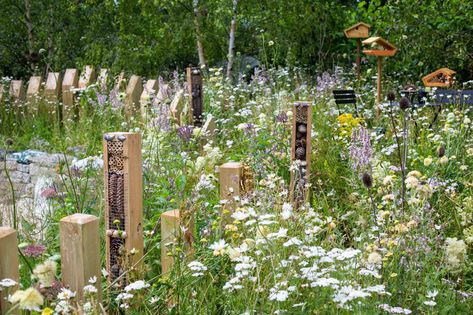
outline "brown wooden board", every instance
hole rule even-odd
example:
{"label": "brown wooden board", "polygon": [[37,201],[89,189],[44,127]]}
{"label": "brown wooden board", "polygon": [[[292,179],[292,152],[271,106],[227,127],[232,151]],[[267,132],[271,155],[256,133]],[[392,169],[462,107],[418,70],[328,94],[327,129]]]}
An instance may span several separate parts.
{"label": "brown wooden board", "polygon": [[308,186],[310,178],[311,145],[312,117],[312,104],[308,102],[294,102],[293,113],[291,151],[291,170],[290,193],[291,198],[297,207],[308,200]]}
{"label": "brown wooden board", "polygon": [[188,67],[186,73],[187,71],[187,78],[188,92],[190,96],[190,110],[191,112],[190,119],[192,119],[192,124],[199,127],[202,126],[202,122],[203,106],[203,97],[202,76],[201,71],[199,67]]}
{"label": "brown wooden board", "polygon": [[[141,144],[141,137],[138,133],[118,132],[104,134],[104,167],[106,234],[106,265],[112,282],[125,271],[125,267],[134,266],[139,269],[144,249],[142,219],[143,213],[142,190],[142,167]],[[124,278],[119,281],[121,285],[126,283],[126,279]],[[132,254],[132,250],[137,252]]]}
{"label": "brown wooden board", "polygon": [[[18,248],[17,232],[13,229],[9,227],[0,227],[0,281],[7,278],[13,280],[17,283],[19,283],[19,271]],[[0,290],[0,314],[5,315],[11,307],[11,305],[7,300],[9,294],[13,294],[18,289],[18,285],[17,285],[8,289]],[[12,314],[16,314],[19,312],[15,312]]]}

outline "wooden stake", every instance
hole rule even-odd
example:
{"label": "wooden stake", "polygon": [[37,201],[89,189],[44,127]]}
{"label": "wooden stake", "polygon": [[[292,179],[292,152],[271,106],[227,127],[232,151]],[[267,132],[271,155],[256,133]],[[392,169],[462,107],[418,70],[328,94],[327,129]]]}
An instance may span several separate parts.
{"label": "wooden stake", "polygon": [[361,55],[360,57],[361,51],[361,39],[359,38],[357,38],[357,48],[356,63],[356,67],[357,79],[359,80],[361,76]]}
{"label": "wooden stake", "polygon": [[220,200],[227,200],[225,207],[229,213],[222,213],[222,219],[227,220],[229,216],[235,209],[239,203],[239,199],[249,192],[250,192],[253,186],[253,176],[250,169],[242,163],[238,162],[227,162],[219,167],[220,195]]}
{"label": "wooden stake", "polygon": [[29,81],[27,90],[26,95],[27,100],[30,100],[40,92],[41,88],[42,81],[42,77],[40,76],[32,76]]}
{"label": "wooden stake", "polygon": [[132,75],[127,86],[126,90],[125,107],[125,111],[127,115],[131,116],[140,111],[140,97],[143,91],[142,81],[140,76]]}
{"label": "wooden stake", "polygon": [[22,80],[12,80],[10,84],[10,89],[9,93],[13,100],[24,101],[25,99],[26,94],[25,87]]}
{"label": "wooden stake", "polygon": [[[105,204],[106,230],[106,250],[107,270],[110,275],[109,279],[113,281],[124,272],[125,268],[137,264],[143,254],[144,249],[142,223],[143,210],[142,197],[142,172],[141,139],[140,134],[123,132],[105,133],[103,142],[104,148]],[[134,267],[139,269],[141,264]],[[127,280],[123,279],[122,284]]]}
{"label": "wooden stake", "polygon": [[382,88],[381,84],[382,68],[382,58],[383,57],[379,56],[377,58],[377,98],[376,113],[378,118],[380,115],[380,105],[382,98]]}
{"label": "wooden stake", "polygon": [[296,102],[294,105],[292,130],[291,153],[291,173],[290,192],[291,198],[297,207],[308,199],[308,187],[310,176],[311,146],[312,113],[312,105],[308,102]]}
{"label": "wooden stake", "polygon": [[[18,249],[18,245],[17,232],[13,229],[9,227],[0,227],[0,281],[7,278],[14,280],[17,284],[19,281],[19,272]],[[0,290],[0,314],[5,315],[8,311],[10,306],[7,300],[8,294],[12,294],[18,289],[18,285],[6,289]]]}
{"label": "wooden stake", "polygon": [[61,92],[61,86],[62,78],[61,73],[57,72],[49,72],[47,78],[45,89],[44,93],[45,93],[46,98],[47,98],[52,101],[58,101],[62,98],[60,98]]}
{"label": "wooden stake", "polygon": [[[171,271],[174,264],[174,258],[178,253],[173,250],[179,241],[184,247],[184,251],[186,255],[186,258],[193,255],[192,243],[193,241],[192,233],[194,226],[194,221],[191,217],[189,222],[181,222],[182,220],[181,215],[179,210],[171,210],[161,214],[161,256],[162,274],[165,274]],[[181,223],[186,225],[185,231],[181,230]],[[173,246],[169,243],[174,243],[174,246]]]}
{"label": "wooden stake", "polygon": [[78,85],[79,88],[84,89],[90,85],[95,81],[95,70],[92,66],[88,65],[86,65],[80,77]]}
{"label": "wooden stake", "polygon": [[66,217],[60,220],[60,236],[62,271],[62,277],[64,285],[69,287],[72,291],[76,292],[79,300],[83,302],[83,287],[89,284],[89,279],[93,277],[97,278],[94,285],[97,290],[98,303],[101,301],[101,275],[100,252],[99,225],[99,219],[92,215],[78,213]]}
{"label": "wooden stake", "polygon": [[188,67],[186,70],[187,84],[188,88],[188,92],[190,96],[190,104],[189,108],[190,112],[189,119],[193,125],[198,127],[202,126],[203,102],[203,97],[202,76],[200,68],[196,67]]}
{"label": "wooden stake", "polygon": [[100,70],[100,73],[97,79],[98,87],[99,85],[99,90],[103,93],[107,92],[108,90],[109,71],[108,69],[104,68]]}
{"label": "wooden stake", "polygon": [[159,87],[158,85],[158,81],[153,79],[147,81],[144,87],[140,97],[140,103],[141,113],[142,117],[146,117],[148,115],[153,96],[155,96]]}
{"label": "wooden stake", "polygon": [[63,82],[62,83],[62,91],[63,113],[64,117],[70,117],[77,120],[79,114],[78,109],[74,103],[74,93],[70,90],[77,88],[79,80],[79,73],[77,69],[66,69]]}

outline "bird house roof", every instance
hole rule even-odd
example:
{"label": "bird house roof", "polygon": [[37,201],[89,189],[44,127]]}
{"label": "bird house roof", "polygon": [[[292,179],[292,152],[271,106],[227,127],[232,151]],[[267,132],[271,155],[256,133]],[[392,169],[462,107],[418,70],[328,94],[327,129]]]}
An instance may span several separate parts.
{"label": "bird house roof", "polygon": [[423,77],[422,80],[423,82],[426,87],[448,87],[451,85],[452,81],[452,76],[456,73],[455,71],[448,68],[441,68]]}
{"label": "bird house roof", "polygon": [[371,37],[361,42],[365,45],[371,45],[373,49],[363,50],[364,53],[368,55],[383,56],[392,56],[397,52],[397,48],[395,46],[384,39],[380,37]]}
{"label": "bird house roof", "polygon": [[347,38],[364,38],[369,37],[368,32],[371,26],[365,23],[361,22],[357,23],[344,30],[344,32]]}

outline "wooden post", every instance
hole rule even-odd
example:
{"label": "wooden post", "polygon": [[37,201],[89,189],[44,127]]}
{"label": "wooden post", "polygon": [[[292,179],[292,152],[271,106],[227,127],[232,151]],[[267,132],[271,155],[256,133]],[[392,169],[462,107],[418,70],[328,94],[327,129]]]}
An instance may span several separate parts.
{"label": "wooden post", "polygon": [[3,102],[4,92],[4,85],[0,83],[0,102]]}
{"label": "wooden post", "polygon": [[152,101],[153,96],[155,96],[159,87],[158,85],[158,81],[153,79],[147,81],[144,87],[140,97],[141,113],[142,117],[146,117],[149,112],[150,105]]}
{"label": "wooden post", "polygon": [[[194,222],[193,218],[190,218],[188,223],[182,218],[179,210],[171,210],[161,214],[161,256],[162,274],[165,274],[172,270],[174,263],[174,257],[178,254],[174,250],[175,246],[170,246],[170,242],[175,244],[180,243],[183,245],[186,258],[193,255],[192,241],[193,242],[192,232],[194,228]],[[185,231],[181,230],[181,225],[185,225]]]}
{"label": "wooden post", "polygon": [[88,65],[86,65],[79,79],[78,87],[81,89],[84,89],[90,85],[95,81],[95,70],[92,66]]}
{"label": "wooden post", "polygon": [[29,81],[27,90],[26,95],[27,100],[30,100],[40,93],[42,81],[42,77],[40,76],[32,76]]}
{"label": "wooden post", "polygon": [[141,77],[136,75],[132,75],[127,86],[126,90],[125,107],[125,111],[127,115],[133,115],[140,110],[140,97],[143,91],[143,87]]}
{"label": "wooden post", "polygon": [[357,38],[357,48],[356,63],[356,67],[357,79],[359,80],[361,76],[361,55],[360,57],[361,51],[361,39],[359,38]]}
{"label": "wooden post", "polygon": [[79,114],[78,109],[74,103],[74,94],[72,90],[73,89],[78,87],[79,74],[77,69],[66,69],[64,77],[62,84],[62,87],[63,117],[69,117],[77,120]]}
{"label": "wooden post", "polygon": [[45,89],[44,93],[45,93],[46,98],[52,101],[56,101],[56,102],[60,100],[61,90],[61,84],[62,78],[61,73],[57,72],[49,72],[47,78]]}
{"label": "wooden post", "polygon": [[115,81],[114,89],[117,93],[122,92],[126,90],[127,84],[124,72],[121,72]]}
{"label": "wooden post", "polygon": [[215,138],[216,132],[215,133],[216,128],[215,117],[214,119],[213,115],[209,114],[207,118],[205,123],[202,128],[202,132],[204,140],[206,143],[211,142],[209,141],[215,142]]}
{"label": "wooden post", "polygon": [[12,99],[16,101],[24,101],[25,99],[25,88],[24,84],[22,80],[12,80],[10,84],[10,88],[9,93]]}
{"label": "wooden post", "polygon": [[[140,133],[116,132],[104,134],[104,168],[106,233],[106,266],[110,276],[109,280],[113,281],[125,271],[124,267],[138,264],[143,254],[144,245],[143,241],[142,218],[143,214],[142,195],[142,171],[141,140]],[[127,281],[122,279],[121,284]]]}
{"label": "wooden post", "polygon": [[105,68],[101,69],[99,75],[97,79],[97,83],[100,91],[103,93],[108,91],[109,81],[109,70]]}
{"label": "wooden post", "polygon": [[60,220],[60,236],[62,280],[65,286],[76,292],[79,300],[83,301],[83,287],[89,284],[89,279],[93,277],[98,278],[94,285],[97,289],[97,293],[98,301],[101,302],[101,275],[100,252],[99,225],[99,219],[93,215],[77,213],[66,217]]}
{"label": "wooden post", "polygon": [[251,170],[245,164],[238,162],[227,162],[219,167],[220,195],[220,200],[227,200],[225,208],[230,213],[225,213],[225,211],[221,214],[224,222],[234,210],[239,203],[239,199],[252,190],[253,182],[253,178]]}
{"label": "wooden post", "polygon": [[184,91],[181,89],[176,92],[176,93],[171,103],[170,108],[170,112],[173,119],[180,126],[182,121],[183,122],[182,116],[184,109],[183,99]]}
{"label": "wooden post", "polygon": [[382,68],[382,58],[383,57],[379,56],[377,58],[377,98],[376,113],[378,118],[380,114],[380,105],[382,98],[382,88],[381,84]]}
{"label": "wooden post", "polygon": [[[18,245],[17,232],[13,229],[9,227],[0,227],[0,280],[8,278],[13,280],[18,283],[19,281],[19,272],[18,249]],[[17,286],[12,287],[7,290],[0,290],[0,315],[5,315],[8,311],[10,305],[8,301],[7,302],[8,293],[11,294],[17,290],[19,285],[15,285]]]}
{"label": "wooden post", "polygon": [[186,71],[187,75],[186,74],[187,80],[188,92],[190,96],[190,104],[189,108],[190,113],[189,118],[192,124],[199,127],[202,126],[202,123],[203,105],[204,107],[203,98],[202,75],[199,67],[188,67]]}
{"label": "wooden post", "polygon": [[309,182],[310,174],[311,142],[312,116],[312,105],[308,102],[297,102],[294,103],[292,131],[291,152],[291,173],[290,192],[291,198],[297,207],[308,199],[308,191],[307,186]]}

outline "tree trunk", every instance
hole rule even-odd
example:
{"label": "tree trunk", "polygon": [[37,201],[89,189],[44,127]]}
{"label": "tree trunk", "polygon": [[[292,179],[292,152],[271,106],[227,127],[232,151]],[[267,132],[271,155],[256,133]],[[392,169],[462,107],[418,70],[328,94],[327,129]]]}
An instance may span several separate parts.
{"label": "tree trunk", "polygon": [[34,71],[36,63],[34,59],[35,55],[34,49],[33,44],[34,46],[33,33],[33,27],[31,18],[30,5],[29,0],[24,0],[25,12],[25,23],[27,28],[28,40],[28,50],[31,70]]}
{"label": "tree trunk", "polygon": [[204,67],[206,67],[206,62],[205,58],[203,45],[202,41],[202,37],[200,25],[201,15],[199,9],[199,0],[193,0],[194,22],[195,27],[196,31],[196,36],[197,46],[199,61],[199,66]]}
{"label": "tree trunk", "polygon": [[53,43],[53,34],[54,30],[53,29],[54,25],[53,14],[53,8],[51,4],[50,4],[48,9],[49,27],[47,38],[48,48],[48,53],[46,69],[46,75],[50,70],[51,72],[51,67],[53,55],[53,48],[54,50]]}
{"label": "tree trunk", "polygon": [[234,48],[235,36],[236,28],[237,10],[238,0],[233,0],[233,8],[232,19],[230,27],[230,32],[229,45],[228,54],[227,75],[227,80],[230,80],[232,75],[233,68],[234,54]]}

